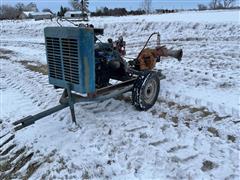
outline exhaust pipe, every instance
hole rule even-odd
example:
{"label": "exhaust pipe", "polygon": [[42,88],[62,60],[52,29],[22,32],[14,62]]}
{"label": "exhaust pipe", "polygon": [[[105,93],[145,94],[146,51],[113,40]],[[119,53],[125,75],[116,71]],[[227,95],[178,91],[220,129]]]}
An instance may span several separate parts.
{"label": "exhaust pipe", "polygon": [[173,57],[177,59],[179,60],[177,61],[181,61],[182,59],[183,53],[182,49],[177,50],[173,50],[169,49],[167,50],[167,54],[165,55]]}
{"label": "exhaust pipe", "polygon": [[177,50],[169,49],[164,46],[158,46],[154,49],[160,53],[159,55],[162,56],[169,57],[167,56],[173,57],[177,59],[179,60],[177,61],[181,61],[183,54],[183,50],[181,49]]}

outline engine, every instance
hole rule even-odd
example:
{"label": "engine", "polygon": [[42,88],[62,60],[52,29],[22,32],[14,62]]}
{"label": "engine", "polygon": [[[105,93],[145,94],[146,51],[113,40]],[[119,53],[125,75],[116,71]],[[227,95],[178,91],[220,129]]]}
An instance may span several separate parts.
{"label": "engine", "polygon": [[110,78],[113,79],[120,80],[127,75],[125,69],[126,66],[124,62],[121,57],[121,55],[118,51],[114,49],[113,43],[109,42],[110,43],[96,43],[95,46],[95,68],[96,80],[95,80],[97,88],[101,88],[109,85],[109,82]]}

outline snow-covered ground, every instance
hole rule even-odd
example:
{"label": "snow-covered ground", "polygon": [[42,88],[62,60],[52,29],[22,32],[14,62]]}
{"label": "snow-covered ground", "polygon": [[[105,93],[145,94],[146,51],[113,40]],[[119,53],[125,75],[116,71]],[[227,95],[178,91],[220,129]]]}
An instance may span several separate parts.
{"label": "snow-covered ground", "polygon": [[[90,20],[97,27],[105,28],[105,36],[100,39],[105,40],[110,37],[115,39],[122,34],[127,44],[127,57],[136,57],[149,35],[153,32],[161,32],[161,42],[168,47],[182,48],[184,52],[183,60],[179,62],[170,58],[163,58],[161,63],[157,65],[157,69],[162,69],[167,78],[161,82],[161,93],[155,106],[146,112],[138,112],[131,106],[130,93],[119,99],[112,99],[99,103],[93,103],[77,104],[75,108],[77,120],[81,128],[72,127],[69,109],[63,110],[38,122],[32,126],[21,131],[8,133],[12,126],[12,122],[28,115],[36,113],[56,105],[62,90],[57,90],[48,84],[47,76],[27,69],[24,65],[28,62],[33,65],[46,64],[43,30],[45,26],[57,26],[56,21],[1,21],[0,36],[0,93],[1,97],[0,106],[0,168],[1,172],[0,178],[50,178],[77,179],[81,178],[100,179],[222,179],[239,179],[240,169],[240,120],[239,116],[240,96],[240,27],[239,10],[227,11],[185,12],[180,13],[160,15],[96,18]],[[151,42],[150,46],[154,46],[157,42]]]}

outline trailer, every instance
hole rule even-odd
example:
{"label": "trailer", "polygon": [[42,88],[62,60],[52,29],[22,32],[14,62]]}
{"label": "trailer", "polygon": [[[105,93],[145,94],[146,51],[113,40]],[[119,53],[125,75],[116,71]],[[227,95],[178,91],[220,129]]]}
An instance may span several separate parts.
{"label": "trailer", "polygon": [[[109,42],[107,43],[97,42],[97,35],[103,34],[103,30],[93,28],[93,26],[85,25],[79,25],[75,27],[46,27],[44,30],[49,82],[51,84],[56,88],[62,88],[63,92],[58,105],[37,114],[28,116],[13,123],[15,131],[16,131],[31,125],[42,118],[50,115],[65,108],[69,107],[73,123],[76,123],[74,104],[81,102],[97,101],[101,101],[121,95],[127,92],[132,92],[132,103],[136,108],[138,110],[147,110],[153,106],[158,98],[160,87],[160,81],[166,77],[159,71],[155,70],[143,71],[139,71],[133,61],[129,62],[124,61],[120,53],[115,50]],[[160,37],[159,33],[152,33],[145,45],[153,35],[157,35],[158,42],[160,45]],[[118,83],[114,84],[109,83],[110,78],[118,81]]]}

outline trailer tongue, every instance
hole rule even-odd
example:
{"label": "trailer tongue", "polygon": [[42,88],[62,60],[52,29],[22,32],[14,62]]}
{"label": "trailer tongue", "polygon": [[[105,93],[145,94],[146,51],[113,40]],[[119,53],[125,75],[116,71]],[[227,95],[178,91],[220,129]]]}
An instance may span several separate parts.
{"label": "trailer tongue", "polygon": [[14,122],[13,125],[15,126],[14,130],[17,131],[21,129],[31,125],[42,118],[43,118],[63,109],[70,107],[72,119],[73,122],[76,123],[76,121],[74,109],[74,104],[77,103],[82,102],[97,101],[102,101],[111,98],[116,97],[124,93],[132,90],[134,81],[137,79],[135,78],[130,79],[130,80],[120,83],[116,85],[109,86],[105,88],[98,89],[95,94],[91,94],[90,96],[86,97],[80,95],[76,93],[69,92],[68,89],[64,89],[62,96],[59,100],[60,104],[56,106],[45,111],[39,113],[35,115],[31,115],[19,120]]}

